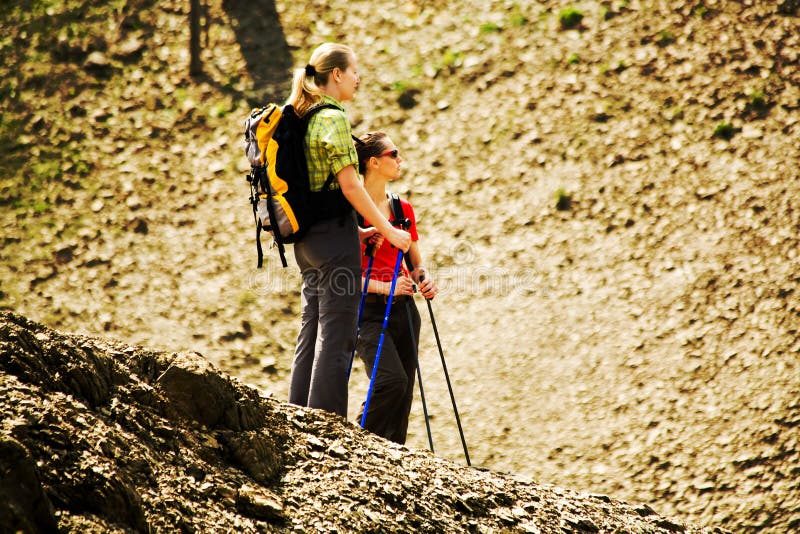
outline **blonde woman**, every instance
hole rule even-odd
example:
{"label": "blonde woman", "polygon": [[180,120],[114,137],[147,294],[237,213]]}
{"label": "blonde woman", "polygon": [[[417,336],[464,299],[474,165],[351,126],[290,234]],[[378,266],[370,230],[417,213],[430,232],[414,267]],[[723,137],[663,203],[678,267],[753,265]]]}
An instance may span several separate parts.
{"label": "blonde woman", "polygon": [[[305,67],[295,71],[289,102],[301,118],[314,106],[324,104],[331,106],[317,112],[310,118],[305,138],[305,148],[311,191],[317,193],[320,220],[310,227],[303,239],[294,245],[294,255],[303,277],[301,324],[290,377],[289,402],[299,405],[322,409],[346,417],[348,405],[348,376],[351,354],[355,343],[357,315],[360,296],[360,242],[376,232],[401,250],[408,250],[412,240],[408,233],[393,227],[368,196],[357,174],[358,157],[351,136],[351,128],[342,103],[352,100],[360,84],[355,54],[348,46],[327,42],[316,49]],[[372,222],[373,230],[359,231],[353,209]]]}
{"label": "blonde woman", "polygon": [[[390,182],[399,178],[402,160],[399,150],[384,132],[376,132],[363,135],[357,149],[359,157],[359,170],[364,176],[365,187],[373,202],[377,205],[382,217],[392,218],[393,222],[400,223],[395,219],[408,219],[412,243],[408,251],[408,257],[414,270],[410,272],[403,265],[395,284],[394,298],[383,342],[381,355],[365,424],[365,428],[387,439],[401,444],[405,443],[414,387],[420,324],[420,317],[413,299],[414,290],[418,289],[425,298],[432,299],[438,292],[438,288],[423,265],[418,243],[418,236],[414,211],[410,203],[401,199],[400,204],[403,214],[393,214],[390,201],[387,197],[387,187]],[[385,241],[376,250],[370,275],[356,350],[365,367],[366,376],[371,377],[381,334],[387,301],[390,296],[391,286],[398,250]],[[368,258],[362,257],[362,269],[366,270]],[[363,418],[363,403],[358,420]],[[372,220],[365,217],[365,226]]]}

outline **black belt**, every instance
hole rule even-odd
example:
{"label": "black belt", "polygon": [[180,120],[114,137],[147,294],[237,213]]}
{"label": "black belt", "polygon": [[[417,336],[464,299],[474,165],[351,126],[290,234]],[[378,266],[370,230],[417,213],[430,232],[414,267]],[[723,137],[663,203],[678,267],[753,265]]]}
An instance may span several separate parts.
{"label": "black belt", "polygon": [[[379,303],[386,304],[388,301],[388,295],[379,294],[373,293],[367,293],[365,297],[365,303]],[[403,302],[408,300],[412,297],[408,295],[396,295],[393,300],[393,303],[399,302]]]}

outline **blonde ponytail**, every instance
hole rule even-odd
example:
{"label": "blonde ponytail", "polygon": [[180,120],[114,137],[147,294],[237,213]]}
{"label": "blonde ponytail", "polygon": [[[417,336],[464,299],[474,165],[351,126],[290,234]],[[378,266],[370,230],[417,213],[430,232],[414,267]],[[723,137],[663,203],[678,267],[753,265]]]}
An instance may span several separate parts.
{"label": "blonde ponytail", "polygon": [[306,69],[300,68],[294,70],[292,87],[292,91],[287,103],[292,105],[298,115],[302,117],[311,107],[322,99],[322,93],[314,81],[314,78],[306,75]]}
{"label": "blonde ponytail", "polygon": [[298,115],[302,117],[311,107],[321,101],[324,92],[319,88],[328,84],[330,74],[336,67],[343,71],[347,69],[354,55],[353,51],[345,45],[333,43],[324,43],[315,49],[307,65],[303,68],[295,69],[293,75],[292,91],[287,103],[292,105]]}

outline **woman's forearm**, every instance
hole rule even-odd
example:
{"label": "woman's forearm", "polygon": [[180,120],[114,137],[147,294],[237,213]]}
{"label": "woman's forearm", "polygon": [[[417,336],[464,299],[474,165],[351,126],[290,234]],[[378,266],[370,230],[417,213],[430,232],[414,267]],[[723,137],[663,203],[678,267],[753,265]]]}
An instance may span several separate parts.
{"label": "woman's forearm", "polygon": [[338,182],[345,197],[355,210],[373,225],[382,235],[387,236],[392,229],[391,225],[384,215],[381,213],[370,197],[357,177],[356,172],[353,166],[348,166],[341,170],[337,175]]}

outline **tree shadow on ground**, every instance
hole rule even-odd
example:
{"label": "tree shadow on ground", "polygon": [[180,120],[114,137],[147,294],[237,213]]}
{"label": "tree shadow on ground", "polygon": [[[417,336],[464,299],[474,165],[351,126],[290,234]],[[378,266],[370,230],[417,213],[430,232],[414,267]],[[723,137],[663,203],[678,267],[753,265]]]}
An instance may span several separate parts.
{"label": "tree shadow on ground", "polygon": [[223,0],[222,7],[228,14],[239,44],[242,55],[246,61],[248,73],[253,81],[253,91],[244,96],[252,108],[269,101],[283,101],[287,97],[291,82],[291,69],[293,65],[293,59],[290,53],[275,5],[274,0]]}

